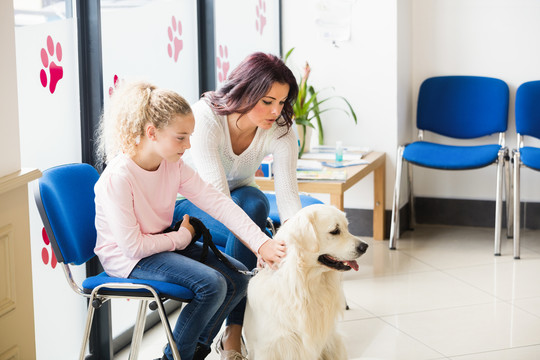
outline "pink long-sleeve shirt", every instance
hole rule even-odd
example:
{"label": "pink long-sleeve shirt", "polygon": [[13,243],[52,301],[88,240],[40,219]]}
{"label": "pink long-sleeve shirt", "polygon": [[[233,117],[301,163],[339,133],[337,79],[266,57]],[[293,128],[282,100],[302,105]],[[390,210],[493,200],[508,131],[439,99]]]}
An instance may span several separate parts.
{"label": "pink long-sleeve shirt", "polygon": [[251,249],[257,253],[261,245],[270,238],[228,197],[211,185],[203,181],[193,169],[180,160],[172,164],[164,159],[156,171],[148,171],[141,168],[127,156],[119,155],[108,164],[95,186],[95,193],[97,242],[94,250],[107,273],[111,276],[127,278],[139,260],[156,253],[184,249],[191,241],[191,235],[187,229],[182,228],[177,232],[162,233],[172,222],[177,192],[181,194],[229,228],[235,235],[246,242]]}

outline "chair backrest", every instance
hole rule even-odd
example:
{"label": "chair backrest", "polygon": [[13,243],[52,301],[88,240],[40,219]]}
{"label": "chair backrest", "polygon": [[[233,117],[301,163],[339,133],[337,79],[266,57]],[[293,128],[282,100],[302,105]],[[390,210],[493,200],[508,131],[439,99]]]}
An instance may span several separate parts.
{"label": "chair backrest", "polygon": [[509,88],[503,80],[488,77],[468,76],[440,76],[426,79],[420,86],[417,111],[417,126],[419,130],[427,130],[444,136],[462,139],[471,139],[498,133],[505,132],[507,128],[508,118]]}
{"label": "chair backrest", "polygon": [[540,139],[540,80],[523,83],[518,88],[516,92],[515,109],[516,130],[518,134],[533,136]]}
{"label": "chair backrest", "polygon": [[67,164],[45,170],[42,176],[37,182],[34,194],[37,206],[46,231],[58,261],[62,263],[80,265],[93,258],[96,240],[94,190],[94,186],[99,177],[98,172],[89,164]]}

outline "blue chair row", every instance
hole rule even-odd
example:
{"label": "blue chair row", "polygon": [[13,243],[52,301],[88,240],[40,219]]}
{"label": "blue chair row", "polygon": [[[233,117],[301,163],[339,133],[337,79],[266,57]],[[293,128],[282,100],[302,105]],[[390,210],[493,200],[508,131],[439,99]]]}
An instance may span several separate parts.
{"label": "blue chair row", "polygon": [[[412,165],[441,170],[466,170],[482,168],[493,164],[497,164],[494,254],[499,256],[501,252],[500,231],[501,233],[503,168],[506,168],[506,190],[507,200],[511,192],[510,187],[511,171],[508,165],[508,150],[505,144],[505,134],[508,122],[509,88],[505,82],[495,78],[472,76],[439,76],[426,79],[419,88],[416,123],[418,130],[418,141],[398,147],[396,173],[389,248],[396,249],[396,241],[399,237],[399,206],[401,183],[401,176],[404,160],[408,165],[409,199],[413,226],[415,221],[414,206],[414,197],[412,183]],[[463,140],[468,140],[466,145],[447,145],[440,142],[424,141],[424,132],[428,132],[451,139],[457,139],[456,144]],[[470,140],[484,137],[499,133],[498,143],[470,143]],[[507,201],[507,216],[511,216],[510,201]],[[510,227],[512,222],[508,221],[509,228],[507,234],[511,234]]]}
{"label": "blue chair row", "polygon": [[[501,254],[501,231],[503,176],[504,169],[507,223],[507,237],[514,237],[514,259],[520,259],[520,167],[526,167],[540,172],[540,147],[525,146],[525,136],[540,139],[540,80],[527,82],[519,86],[516,92],[515,115],[517,138],[517,146],[511,153],[504,143],[508,120],[509,89],[505,82],[495,78],[471,76],[439,76],[426,79],[420,86],[418,97],[417,116],[417,125],[420,140],[398,148],[390,239],[390,249],[396,249],[396,241],[399,237],[399,206],[403,161],[407,161],[408,169],[409,200],[411,209],[412,226],[415,220],[414,207],[414,195],[412,189],[412,165],[441,170],[465,170],[482,168],[493,164],[497,164],[494,251],[496,256]],[[456,139],[477,139],[499,133],[499,143],[456,145],[449,145],[424,141],[424,130],[446,137]]]}

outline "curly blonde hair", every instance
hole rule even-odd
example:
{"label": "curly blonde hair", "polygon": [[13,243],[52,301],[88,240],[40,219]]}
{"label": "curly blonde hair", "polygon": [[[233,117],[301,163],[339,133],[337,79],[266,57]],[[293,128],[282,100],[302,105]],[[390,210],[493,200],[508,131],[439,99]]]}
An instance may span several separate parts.
{"label": "curly blonde hair", "polygon": [[189,103],[181,96],[172,90],[162,89],[152,84],[145,82],[126,82],[116,88],[101,118],[97,139],[97,156],[99,168],[121,152],[131,157],[135,154],[137,145],[144,133],[146,125],[150,123],[158,129],[166,127],[175,115],[188,115],[192,113]]}

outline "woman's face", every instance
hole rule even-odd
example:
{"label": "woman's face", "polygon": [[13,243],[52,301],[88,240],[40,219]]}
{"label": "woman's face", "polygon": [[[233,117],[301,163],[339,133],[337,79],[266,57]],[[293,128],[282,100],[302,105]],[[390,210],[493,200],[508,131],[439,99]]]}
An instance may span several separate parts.
{"label": "woman's face", "polygon": [[253,108],[245,115],[253,125],[265,129],[270,129],[274,123],[280,116],[289,92],[289,85],[285,83],[279,83],[275,82],[266,95],[261,98]]}

